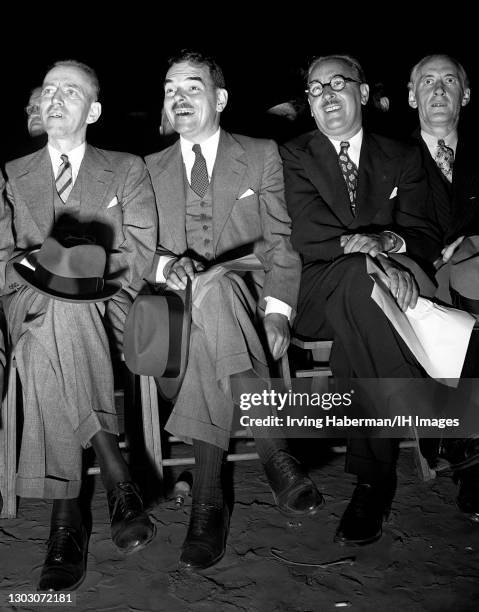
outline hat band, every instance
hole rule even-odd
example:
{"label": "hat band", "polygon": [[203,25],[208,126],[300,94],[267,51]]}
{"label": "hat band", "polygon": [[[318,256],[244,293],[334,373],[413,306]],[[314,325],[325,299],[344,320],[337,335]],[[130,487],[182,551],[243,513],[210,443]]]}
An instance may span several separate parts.
{"label": "hat band", "polygon": [[64,277],[50,272],[40,264],[37,264],[34,275],[36,280],[46,289],[65,295],[74,296],[89,295],[93,295],[103,290],[104,286],[104,279],[99,277],[79,278]]}

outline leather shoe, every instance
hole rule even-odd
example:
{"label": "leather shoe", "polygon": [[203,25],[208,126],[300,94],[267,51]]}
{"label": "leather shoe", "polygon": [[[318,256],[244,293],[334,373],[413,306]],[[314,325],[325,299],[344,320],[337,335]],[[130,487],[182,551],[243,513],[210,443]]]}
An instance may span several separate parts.
{"label": "leather shoe", "polygon": [[479,521],[479,465],[475,465],[475,466],[465,469],[459,471],[454,474],[454,479],[459,485],[459,489],[457,499],[456,501],[459,509],[463,512],[470,515],[472,520]]}
{"label": "leather shoe", "polygon": [[361,483],[356,486],[351,500],[342,517],[335,536],[334,541],[344,544],[359,545],[371,543],[381,538],[383,520],[389,515],[392,498],[390,491],[391,487],[382,485],[373,486],[369,484]]}
{"label": "leather shoe", "polygon": [[274,500],[280,511],[288,516],[295,517],[314,515],[324,503],[324,499],[313,482],[303,471],[299,462],[286,451],[279,450],[264,464],[265,473],[272,491]]}
{"label": "leather shoe", "polygon": [[213,565],[221,559],[225,552],[229,521],[229,510],[225,503],[222,507],[210,504],[193,502],[187,535],[182,547],[182,551],[179,564],[180,568],[199,569],[204,569]]}
{"label": "leather shoe", "polygon": [[66,526],[59,526],[51,531],[48,543],[47,555],[43,566],[39,583],[37,587],[38,591],[68,591],[76,589],[84,579],[86,574],[86,562],[88,537],[84,526],[79,530]]}
{"label": "leather shoe", "polygon": [[110,490],[107,495],[111,526],[111,534],[113,542],[121,552],[128,553],[135,552],[143,548],[153,540],[155,533],[155,527],[143,509],[143,503],[137,486],[132,482],[118,482],[113,489]]}

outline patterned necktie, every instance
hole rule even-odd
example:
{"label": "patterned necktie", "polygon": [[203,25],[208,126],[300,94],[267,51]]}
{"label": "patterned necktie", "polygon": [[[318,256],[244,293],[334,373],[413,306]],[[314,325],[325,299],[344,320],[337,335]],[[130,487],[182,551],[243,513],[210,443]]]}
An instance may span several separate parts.
{"label": "patterned necktie", "polygon": [[191,187],[199,197],[203,198],[208,190],[209,182],[206,161],[201,151],[201,146],[198,144],[194,144],[192,149],[195,154],[195,161],[192,168],[191,175]]}
{"label": "patterned necktie", "polygon": [[452,175],[454,159],[454,153],[453,149],[446,145],[444,139],[438,139],[437,150],[435,158],[435,162],[445,177],[449,182],[452,182]]}
{"label": "patterned necktie", "polygon": [[347,187],[349,195],[352,214],[355,216],[356,212],[356,196],[358,180],[358,168],[351,159],[348,154],[350,143],[345,140],[340,143],[339,162]]}
{"label": "patterned necktie", "polygon": [[67,155],[62,153],[61,157],[62,163],[55,181],[58,194],[64,203],[67,201],[73,186],[72,173],[72,168]]}

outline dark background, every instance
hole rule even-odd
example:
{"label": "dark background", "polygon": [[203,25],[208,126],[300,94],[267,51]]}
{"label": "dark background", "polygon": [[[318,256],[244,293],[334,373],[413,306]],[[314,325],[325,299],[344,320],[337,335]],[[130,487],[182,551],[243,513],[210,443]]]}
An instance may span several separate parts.
{"label": "dark background", "polygon": [[[46,70],[56,59],[74,58],[85,62],[97,70],[100,79],[103,113],[98,124],[89,128],[89,141],[99,146],[144,154],[159,148],[158,126],[162,103],[162,85],[168,56],[185,46],[213,54],[224,70],[230,97],[222,122],[227,129],[253,135],[283,138],[314,127],[311,117],[295,125],[267,116],[266,110],[273,105],[304,95],[300,71],[314,55],[340,52],[353,54],[361,61],[370,85],[382,81],[391,104],[389,113],[381,113],[368,104],[367,120],[370,128],[394,136],[407,137],[416,124],[418,114],[407,105],[407,84],[410,68],[424,55],[440,52],[451,54],[464,64],[472,83],[472,101],[463,114],[465,124],[476,127],[474,87],[478,74],[477,50],[479,37],[459,4],[449,5],[448,12],[442,12],[439,6],[426,5],[433,15],[417,16],[421,4],[364,5],[355,11],[337,1],[331,9],[313,11],[302,3],[282,5],[256,3],[255,9],[243,3],[218,7],[208,5],[194,11],[184,2],[174,6],[129,5],[128,12],[120,4],[79,6],[67,12],[60,6],[39,6],[35,15],[19,7],[19,15],[2,23],[5,35],[0,42],[3,65],[3,127],[0,146],[1,162],[19,156],[28,142],[24,110],[31,88],[41,83]],[[100,6],[110,14],[100,19],[96,14]],[[264,15],[257,17],[260,5]]]}

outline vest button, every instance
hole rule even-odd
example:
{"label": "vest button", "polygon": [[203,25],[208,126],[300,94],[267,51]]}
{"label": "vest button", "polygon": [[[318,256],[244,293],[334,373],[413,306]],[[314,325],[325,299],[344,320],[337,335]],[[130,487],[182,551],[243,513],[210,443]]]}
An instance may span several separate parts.
{"label": "vest button", "polygon": [[205,258],[210,259],[212,256],[213,255],[209,252],[207,252],[204,254]]}
{"label": "vest button", "polygon": [[208,230],[208,226],[207,225],[203,225],[203,230],[206,230],[204,231]]}
{"label": "vest button", "polygon": [[205,239],[204,242],[205,245],[207,245],[211,242],[210,239]]}
{"label": "vest button", "polygon": [[207,204],[203,201],[201,201],[200,204],[201,207],[205,207],[206,205]]}

